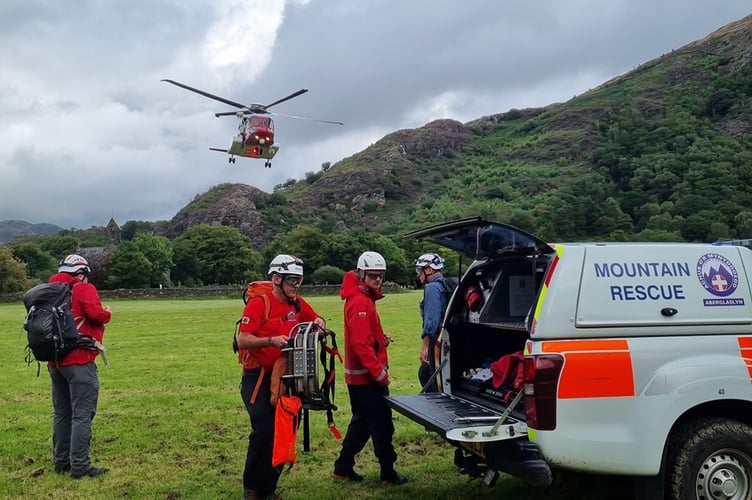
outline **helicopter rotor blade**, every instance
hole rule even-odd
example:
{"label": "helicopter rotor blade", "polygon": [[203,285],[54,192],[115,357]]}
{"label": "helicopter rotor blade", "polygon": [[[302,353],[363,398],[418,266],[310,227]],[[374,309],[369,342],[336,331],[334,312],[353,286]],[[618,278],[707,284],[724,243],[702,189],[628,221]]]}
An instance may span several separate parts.
{"label": "helicopter rotor blade", "polygon": [[277,116],[280,116],[288,118],[299,119],[318,122],[327,123],[333,124],[344,125],[343,122],[318,119],[308,117],[292,115],[280,113],[272,112],[271,111],[267,113]]}
{"label": "helicopter rotor blade", "polygon": [[214,100],[233,106],[242,110],[241,112],[232,111],[215,113],[215,117],[228,116],[237,116],[241,113],[246,116],[256,114],[271,114],[290,118],[342,125],[344,123],[337,121],[323,120],[301,116],[291,115],[268,111],[267,108],[271,107],[306,93],[308,89],[303,88],[287,96],[266,105],[256,104],[247,105],[230,100],[170,79],[162,79],[161,81],[166,82]]}
{"label": "helicopter rotor blade", "polygon": [[264,111],[265,109],[270,107],[281,103],[298,96],[308,92],[308,89],[301,89],[285,97],[264,106],[263,107]]}
{"label": "helicopter rotor blade", "polygon": [[236,107],[242,109],[248,109],[246,105],[229,100],[221,97],[187,85],[181,83],[173,80],[167,79],[162,79],[161,81],[170,83],[177,86],[196,93],[211,99]]}

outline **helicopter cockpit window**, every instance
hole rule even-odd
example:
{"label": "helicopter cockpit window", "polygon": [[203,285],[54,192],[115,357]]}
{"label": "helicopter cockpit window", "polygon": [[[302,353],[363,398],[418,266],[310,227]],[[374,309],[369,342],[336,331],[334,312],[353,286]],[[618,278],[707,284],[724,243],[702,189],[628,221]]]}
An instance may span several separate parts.
{"label": "helicopter cockpit window", "polygon": [[270,126],[271,119],[265,116],[253,115],[250,119],[250,127],[262,127],[269,128]]}

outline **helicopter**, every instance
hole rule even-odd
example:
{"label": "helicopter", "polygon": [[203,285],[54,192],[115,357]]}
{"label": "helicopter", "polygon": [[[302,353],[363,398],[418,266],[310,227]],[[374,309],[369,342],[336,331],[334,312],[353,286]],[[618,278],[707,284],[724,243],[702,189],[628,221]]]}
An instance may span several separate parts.
{"label": "helicopter", "polygon": [[323,120],[305,117],[272,112],[269,108],[308,92],[308,89],[301,89],[271,103],[265,105],[256,103],[247,105],[230,100],[170,79],[163,79],[163,81],[231,106],[238,108],[238,111],[217,112],[214,117],[229,116],[236,116],[238,120],[238,132],[228,149],[209,147],[210,150],[229,154],[228,162],[234,164],[237,156],[258,159],[265,159],[265,167],[271,168],[271,161],[279,150],[279,145],[275,143],[274,120],[269,115],[334,124],[343,125],[343,123],[338,121]]}

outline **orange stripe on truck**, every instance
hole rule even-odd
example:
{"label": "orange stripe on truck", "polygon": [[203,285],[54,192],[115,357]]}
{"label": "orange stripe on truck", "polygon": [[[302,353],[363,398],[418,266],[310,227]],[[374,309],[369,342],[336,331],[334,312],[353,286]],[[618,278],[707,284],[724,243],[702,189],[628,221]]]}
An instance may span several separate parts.
{"label": "orange stripe on truck", "polygon": [[752,378],[752,337],[738,337],[738,341],[739,343],[741,356],[744,362],[747,367],[751,380]]}
{"label": "orange stripe on truck", "polygon": [[618,397],[631,397],[635,395],[633,371],[628,342],[624,339],[612,340],[580,340],[543,342],[541,346],[542,352],[561,353],[565,359],[558,387],[558,397],[564,399]]}

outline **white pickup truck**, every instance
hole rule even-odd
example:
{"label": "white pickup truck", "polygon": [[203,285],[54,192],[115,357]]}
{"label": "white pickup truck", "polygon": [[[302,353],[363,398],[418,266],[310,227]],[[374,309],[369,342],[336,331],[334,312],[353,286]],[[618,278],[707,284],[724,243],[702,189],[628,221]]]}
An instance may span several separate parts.
{"label": "white pickup truck", "polygon": [[[388,396],[389,406],[440,435],[456,447],[455,462],[461,471],[480,476],[491,486],[503,471],[538,484],[551,483],[554,469],[635,477],[635,498],[708,499],[752,499],[752,298],[748,273],[752,272],[752,250],[740,245],[665,243],[593,243],[549,244],[517,228],[476,218],[459,220],[412,233],[415,238],[427,238],[473,259],[450,301],[445,318],[436,373],[440,392]],[[484,299],[469,306],[463,299],[471,286],[482,293]]]}

